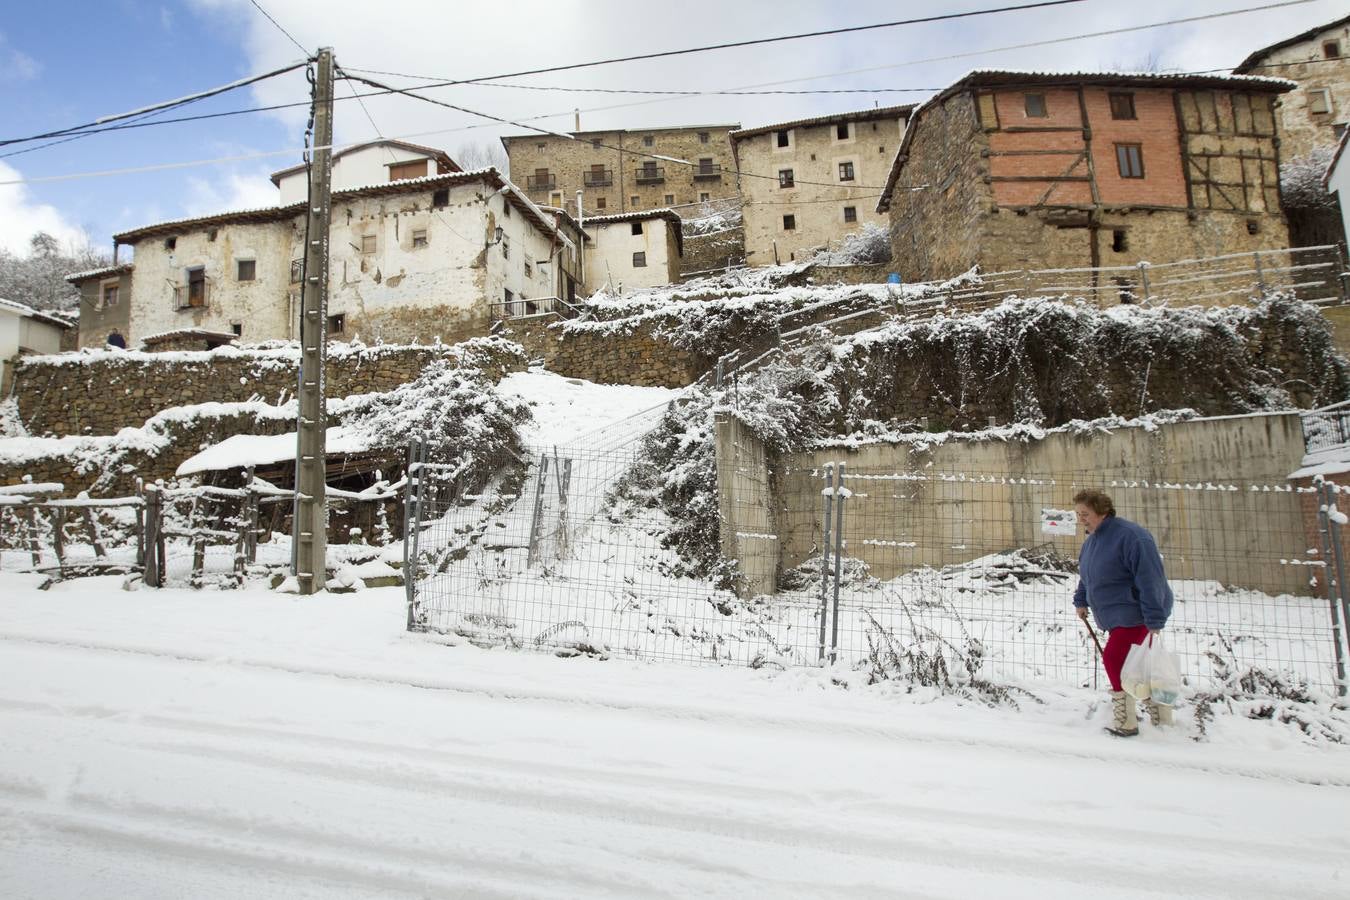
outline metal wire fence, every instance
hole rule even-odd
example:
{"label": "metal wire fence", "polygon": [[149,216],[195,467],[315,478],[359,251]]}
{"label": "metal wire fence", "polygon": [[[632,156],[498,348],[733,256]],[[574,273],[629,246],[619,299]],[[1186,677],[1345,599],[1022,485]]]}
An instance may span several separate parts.
{"label": "metal wire fence", "polygon": [[1171,484],[1085,473],[1039,477],[1024,473],[901,472],[834,465],[784,470],[769,478],[752,464],[717,473],[715,534],[706,534],[736,566],[715,578],[669,545],[675,522],[631,486],[646,462],[636,441],[619,448],[540,448],[457,467],[415,463],[409,489],[408,628],[456,633],[478,644],[695,663],[869,666],[884,646],[919,657],[941,657],[950,669],[997,682],[1090,685],[1103,678],[1092,640],[1071,609],[1082,528],[1074,523],[1072,497],[1082,486],[1108,489],[1124,517],[1140,522],[1155,535],[1177,603],[1165,634],[1185,662],[1191,685],[1223,686],[1243,677],[1297,689],[1337,692],[1344,680],[1346,596],[1339,566],[1347,548],[1335,487],[1237,483]]}

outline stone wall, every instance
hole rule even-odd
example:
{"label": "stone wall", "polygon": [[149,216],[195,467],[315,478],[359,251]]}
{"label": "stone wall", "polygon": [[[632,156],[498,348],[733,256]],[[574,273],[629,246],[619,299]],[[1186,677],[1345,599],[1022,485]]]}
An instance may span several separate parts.
{"label": "stone wall", "polygon": [[[823,466],[842,461],[855,493],[844,518],[846,554],[868,563],[871,576],[886,579],[923,565],[941,566],[966,562],[992,552],[1048,545],[1072,559],[1084,535],[1053,537],[1040,532],[1041,509],[1071,509],[1073,493],[1084,487],[1106,487],[1122,516],[1150,527],[1166,557],[1169,579],[1205,579],[1277,593],[1309,594],[1309,573],[1305,567],[1279,564],[1279,559],[1306,560],[1308,548],[1298,494],[1288,490],[1287,477],[1298,468],[1304,452],[1299,414],[1279,413],[1194,420],[1148,428],[1049,433],[1040,439],[984,437],[807,451],[774,460],[780,478],[776,500],[781,570],[786,570],[817,554],[822,537],[820,502]],[[1158,484],[1201,485],[1239,485],[1239,490],[1162,489]]]}
{"label": "stone wall", "polygon": [[713,359],[676,348],[641,331],[624,334],[576,334],[565,336],[556,328],[549,327],[556,319],[512,320],[501,335],[524,346],[530,363],[542,363],[547,369],[561,375],[600,383],[677,388],[691,384],[712,367]]}
{"label": "stone wall", "polygon": [[[13,394],[23,426],[33,435],[110,435],[128,427],[138,428],[163,409],[211,402],[226,403],[258,399],[274,405],[295,396],[299,352],[294,344],[273,348],[219,348],[211,352],[147,353],[136,351],[86,351],[80,354],[24,358],[16,366]],[[326,377],[330,398],[383,391],[415,379],[430,362],[439,359],[458,359],[463,345],[397,346],[336,344],[330,349]],[[519,369],[521,361],[495,342],[491,346],[495,362],[504,372]]]}
{"label": "stone wall", "polygon": [[683,238],[684,252],[680,262],[680,274],[682,280],[707,274],[716,274],[732,267],[743,265],[745,261],[744,228],[739,226],[734,228],[707,234],[695,235],[685,234]]}
{"label": "stone wall", "polygon": [[[1278,110],[1281,139],[1281,159],[1289,161],[1308,156],[1316,147],[1334,147],[1337,141],[1336,126],[1347,121],[1347,109],[1350,105],[1350,59],[1344,58],[1350,51],[1350,23],[1341,23],[1338,27],[1324,30],[1315,37],[1274,51],[1256,62],[1269,68],[1258,68],[1250,74],[1288,78],[1299,82],[1298,89],[1282,97]],[[1331,100],[1327,114],[1312,112],[1312,91],[1329,90]],[[1340,60],[1325,60],[1322,46],[1325,41],[1339,41]]]}

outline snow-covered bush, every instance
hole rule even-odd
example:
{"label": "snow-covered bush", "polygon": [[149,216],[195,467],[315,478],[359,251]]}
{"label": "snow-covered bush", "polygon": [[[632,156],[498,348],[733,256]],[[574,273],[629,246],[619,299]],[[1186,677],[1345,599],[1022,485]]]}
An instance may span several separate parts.
{"label": "snow-covered bush", "polygon": [[687,237],[707,235],[742,227],[744,222],[739,201],[730,202],[724,201],[709,201],[703,203],[687,217],[682,218],[682,233]]}
{"label": "snow-covered bush", "polygon": [[1336,208],[1336,197],[1325,189],[1323,179],[1334,154],[1334,147],[1323,146],[1312,149],[1307,155],[1284,162],[1280,168],[1281,199],[1286,208],[1298,210],[1327,210]]}
{"label": "snow-covered bush", "polygon": [[889,228],[877,223],[867,223],[859,231],[851,233],[841,239],[836,249],[824,251],[816,255],[813,261],[823,265],[843,266],[848,265],[868,265],[883,264],[891,261],[891,248]]}

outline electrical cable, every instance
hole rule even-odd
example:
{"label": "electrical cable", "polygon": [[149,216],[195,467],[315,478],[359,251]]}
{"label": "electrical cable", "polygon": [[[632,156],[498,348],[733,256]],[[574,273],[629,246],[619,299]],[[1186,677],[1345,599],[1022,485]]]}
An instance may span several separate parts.
{"label": "electrical cable", "polygon": [[275,18],[255,0],[250,0],[251,4],[274,26],[299,49],[308,57],[313,53],[301,44],[284,27],[279,24]]}

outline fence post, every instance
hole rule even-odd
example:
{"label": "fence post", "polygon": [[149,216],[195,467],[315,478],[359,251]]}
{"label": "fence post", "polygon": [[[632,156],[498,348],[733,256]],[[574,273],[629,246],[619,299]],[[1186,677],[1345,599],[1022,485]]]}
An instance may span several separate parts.
{"label": "fence post", "polygon": [[257,562],[257,544],[260,522],[260,498],[253,485],[255,478],[255,468],[251,466],[246,469],[248,510],[247,516],[248,522],[248,538],[246,548],[246,560],[250,565]]}
{"label": "fence post", "polygon": [[90,539],[94,549],[96,558],[106,558],[106,550],[103,546],[97,535],[96,522],[91,506],[84,506],[82,512],[82,517],[86,527],[89,531]]}
{"label": "fence post", "polygon": [[58,505],[52,508],[53,537],[54,549],[57,559],[59,577],[64,577],[64,536],[65,512],[64,507]]}
{"label": "fence post", "polygon": [[164,568],[163,564],[164,546],[162,530],[162,514],[160,488],[153,484],[146,486],[144,494],[145,531],[144,554],[142,563],[144,584],[157,588],[163,587]]}
{"label": "fence post", "polygon": [[1254,251],[1253,255],[1255,263],[1255,271],[1257,278],[1257,284],[1261,295],[1264,297],[1266,289],[1263,270],[1260,257],[1260,251]]}
{"label": "fence post", "polygon": [[835,662],[837,658],[838,636],[838,623],[841,577],[841,563],[844,546],[843,536],[845,502],[848,496],[844,486],[845,478],[845,463],[839,462],[836,470],[835,537],[833,603],[831,618],[831,641],[830,662]]}
{"label": "fence post", "polygon": [[143,502],[135,507],[135,520],[136,556],[137,564],[141,566],[144,575],[145,551],[145,521],[144,498],[144,480],[138,477],[135,481],[135,493]]}
{"label": "fence post", "polygon": [[1318,493],[1318,536],[1322,544],[1322,586],[1327,592],[1327,602],[1331,604],[1331,639],[1335,646],[1336,668],[1336,690],[1345,695],[1346,666],[1345,653],[1342,644],[1342,633],[1341,610],[1338,605],[1341,600],[1341,579],[1336,578],[1336,569],[1331,549],[1330,526],[1330,515],[1327,515],[1327,487],[1319,477],[1316,486]]}
{"label": "fence post", "polygon": [[543,512],[544,495],[549,464],[549,456],[545,453],[541,453],[539,459],[539,469],[536,481],[536,489],[528,538],[527,559],[527,568],[534,564],[537,550],[538,533]]}
{"label": "fence post", "polygon": [[408,445],[404,494],[403,540],[404,544],[403,573],[407,611],[406,629],[412,632],[416,627],[416,545],[417,525],[420,513],[416,506],[422,474],[419,455],[419,440],[415,438]]}
{"label": "fence post", "polygon": [[1148,263],[1144,261],[1140,261],[1137,266],[1140,274],[1142,297],[1145,302],[1150,301],[1151,296],[1150,287],[1147,269],[1148,269]]}
{"label": "fence post", "polygon": [[825,463],[825,487],[822,493],[824,497],[824,510],[821,567],[820,602],[820,625],[818,655],[818,660],[823,661],[825,652],[828,606],[828,589],[830,556],[831,522],[833,509],[834,491],[833,463]]}
{"label": "fence post", "polygon": [[41,565],[41,549],[38,534],[36,509],[31,505],[27,505],[23,507],[27,524],[29,549],[33,568],[38,569]]}
{"label": "fence post", "polygon": [[1347,255],[1347,244],[1343,241],[1337,244],[1337,250],[1336,265],[1338,270],[1336,280],[1339,301],[1343,304],[1347,302],[1348,284],[1350,284],[1350,255]]}

